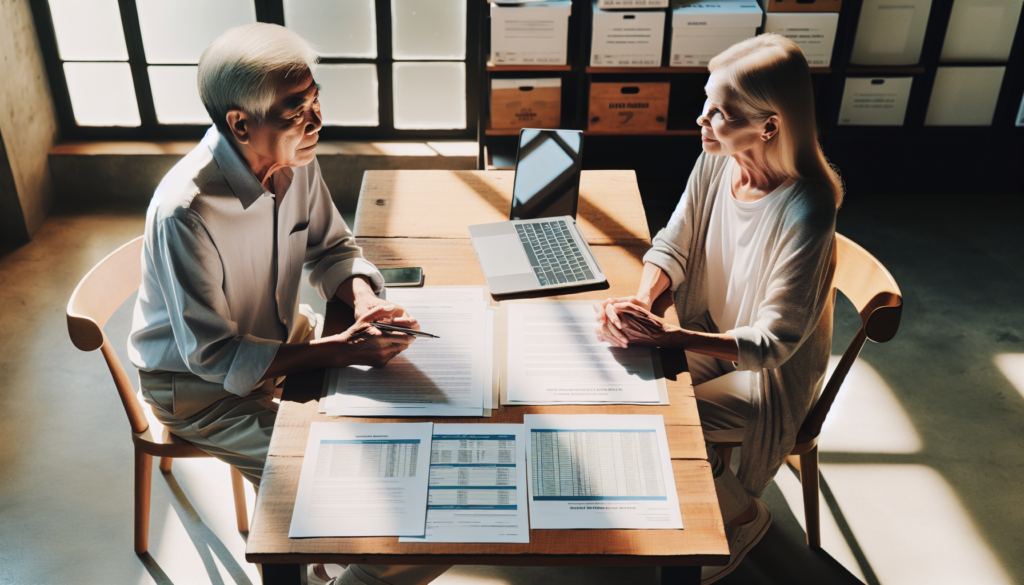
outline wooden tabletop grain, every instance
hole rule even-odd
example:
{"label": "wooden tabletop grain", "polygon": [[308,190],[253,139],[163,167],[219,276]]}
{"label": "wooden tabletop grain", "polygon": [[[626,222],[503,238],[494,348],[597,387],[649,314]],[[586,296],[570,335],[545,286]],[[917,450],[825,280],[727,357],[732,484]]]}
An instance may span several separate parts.
{"label": "wooden tabletop grain", "polygon": [[[469,239],[468,225],[509,220],[514,179],[514,171],[473,171],[403,170],[399,171],[365,171],[353,231],[357,237],[381,237]],[[650,245],[650,235],[634,171],[582,171],[577,221],[583,237],[592,245]]]}

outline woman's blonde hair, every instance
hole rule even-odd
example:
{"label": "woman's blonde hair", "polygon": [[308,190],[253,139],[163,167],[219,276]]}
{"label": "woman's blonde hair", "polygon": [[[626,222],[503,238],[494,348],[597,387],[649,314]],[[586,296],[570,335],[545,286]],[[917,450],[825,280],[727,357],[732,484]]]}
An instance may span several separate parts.
{"label": "woman's blonde hair", "polygon": [[798,45],[785,37],[770,32],[735,44],[712,59],[708,67],[715,75],[717,83],[721,85],[746,117],[753,121],[762,121],[775,114],[780,119],[777,134],[766,143],[766,155],[769,166],[789,178],[809,180],[821,183],[832,191],[837,209],[841,205],[845,188],[836,168],[831,165],[824,155],[817,139],[813,93],[808,63]]}

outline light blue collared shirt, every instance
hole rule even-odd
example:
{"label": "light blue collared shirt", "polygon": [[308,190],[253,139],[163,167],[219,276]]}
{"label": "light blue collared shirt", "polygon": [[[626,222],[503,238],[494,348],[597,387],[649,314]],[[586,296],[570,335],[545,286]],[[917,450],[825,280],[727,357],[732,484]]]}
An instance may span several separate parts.
{"label": "light blue collared shirt", "polygon": [[356,275],[367,276],[378,293],[384,284],[379,272],[362,254],[331,198],[316,160],[305,166],[277,171],[275,183],[290,183],[279,198],[265,189],[231,145],[215,128],[210,128],[200,144],[169,171],[157,188],[147,214],[142,264],[143,274],[128,344],[130,360],[140,369],[150,371],[190,372],[208,381],[224,384],[225,390],[244,397],[257,386],[283,342],[287,340],[298,315],[299,288],[303,264],[313,265],[309,281],[324,299],[331,299],[344,281]]}

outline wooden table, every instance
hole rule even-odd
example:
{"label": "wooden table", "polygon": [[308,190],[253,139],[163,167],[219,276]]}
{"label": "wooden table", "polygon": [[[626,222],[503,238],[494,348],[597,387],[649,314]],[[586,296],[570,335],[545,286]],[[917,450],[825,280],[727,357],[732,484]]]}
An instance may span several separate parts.
{"label": "wooden table", "polygon": [[[684,530],[531,530],[529,544],[475,544],[399,543],[397,537],[291,539],[287,538],[310,422],[338,420],[317,413],[324,370],[288,376],[246,547],[246,560],[263,564],[264,583],[299,583],[299,563],[452,564],[547,566],[662,566],[662,583],[699,583],[699,566],[726,564],[729,555],[688,372],[682,351],[661,351],[670,401],[666,406],[586,405],[501,407],[492,418],[448,418],[424,419],[344,418],[352,422],[522,423],[524,414],[663,414]],[[457,231],[454,221],[408,223],[410,237],[395,237],[387,233],[404,233],[405,220],[414,216],[403,209],[414,185],[410,177],[419,176],[426,185],[450,184],[453,175],[483,191],[485,200],[490,185],[511,180],[505,172],[377,171],[366,173],[356,225],[364,255],[379,267],[422,266],[427,286],[486,285],[470,241],[464,236],[444,237]],[[624,245],[606,241],[591,248],[610,281],[605,289],[572,290],[553,299],[596,299],[634,294],[642,269],[642,256],[650,244],[634,178],[617,194],[609,189],[594,198],[595,206],[629,202],[642,221],[624,220],[614,229],[597,220],[584,221],[582,202],[579,222],[599,238],[605,228],[624,240]],[[461,209],[462,225],[505,219],[476,205],[479,193],[472,190],[429,190],[433,212],[421,201],[420,213],[437,217],[439,209]],[[325,334],[341,331],[351,322],[351,312],[344,304],[329,303]],[[660,298],[654,309],[674,321],[676,316],[667,296]],[[389,183],[385,205],[377,205],[372,192],[381,193]],[[369,207],[389,207],[396,215],[365,211]],[[466,209],[475,209],[481,219],[469,215]],[[605,174],[584,172],[584,178]],[[636,235],[639,242],[624,234]]]}

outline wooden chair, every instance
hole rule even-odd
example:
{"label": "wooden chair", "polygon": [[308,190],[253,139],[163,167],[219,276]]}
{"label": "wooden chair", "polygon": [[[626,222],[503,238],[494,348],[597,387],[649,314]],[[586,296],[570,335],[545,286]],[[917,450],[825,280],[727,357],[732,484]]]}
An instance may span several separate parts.
{"label": "wooden chair", "polygon": [[[902,308],[902,295],[894,279],[881,263],[856,243],[837,233],[836,238],[837,261],[833,283],[833,305],[836,290],[842,291],[860,313],[862,326],[843,355],[817,401],[803,422],[788,460],[800,473],[803,495],[807,541],[810,547],[820,547],[818,441],[822,426],[841,386],[867,339],[880,343],[887,342],[895,336],[900,323]],[[732,449],[741,443],[720,443],[715,452],[729,465]]]}
{"label": "wooden chair", "polygon": [[[138,289],[141,283],[141,255],[144,239],[140,236],[119,248],[102,260],[86,274],[73,293],[67,307],[67,321],[70,338],[77,348],[84,351],[101,350],[130,423],[135,456],[135,517],[134,548],[137,555],[148,551],[149,517],[153,456],[161,457],[160,468],[162,472],[169,473],[174,458],[210,457],[204,451],[171,433],[157,420],[150,407],[138,399],[134,387],[110,342],[105,335],[103,327],[118,307]],[[248,521],[242,475],[232,467],[231,474],[238,531],[248,532]]]}

